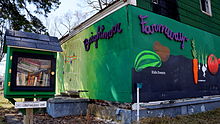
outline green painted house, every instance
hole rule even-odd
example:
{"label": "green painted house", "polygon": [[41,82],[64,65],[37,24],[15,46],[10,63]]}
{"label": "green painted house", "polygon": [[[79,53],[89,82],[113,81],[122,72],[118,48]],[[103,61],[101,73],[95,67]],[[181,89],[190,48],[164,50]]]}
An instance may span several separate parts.
{"label": "green painted house", "polygon": [[137,83],[142,83],[142,87],[140,91],[140,101],[145,102],[172,99],[191,98],[205,96],[216,95],[220,95],[220,73],[218,69],[220,54],[220,42],[219,17],[218,4],[217,0],[130,0],[126,2],[122,1],[118,1],[114,3],[109,7],[101,11],[78,26],[74,28],[72,32],[60,39],[61,41],[63,52],[58,54],[57,58],[56,87],[57,94],[69,91],[85,91],[80,93],[80,97],[124,103],[131,103],[136,101]]}

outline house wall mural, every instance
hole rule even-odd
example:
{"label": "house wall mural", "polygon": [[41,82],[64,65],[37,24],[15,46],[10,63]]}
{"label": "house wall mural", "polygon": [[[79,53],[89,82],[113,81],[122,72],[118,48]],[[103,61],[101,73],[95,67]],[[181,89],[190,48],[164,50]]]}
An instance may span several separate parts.
{"label": "house wall mural", "polygon": [[156,14],[131,5],[127,5],[87,28],[63,43],[62,46],[64,52],[58,54],[57,73],[57,93],[70,90],[83,90],[88,92],[80,93],[81,97],[118,102],[135,102],[136,96],[136,84],[141,83],[144,85],[140,91],[140,101],[144,102],[170,99],[174,99],[194,97],[199,97],[209,95],[215,95],[220,93],[220,83],[219,81],[220,75],[218,71],[218,59],[220,55],[219,41],[220,37],[216,35],[207,32],[162,16]]}

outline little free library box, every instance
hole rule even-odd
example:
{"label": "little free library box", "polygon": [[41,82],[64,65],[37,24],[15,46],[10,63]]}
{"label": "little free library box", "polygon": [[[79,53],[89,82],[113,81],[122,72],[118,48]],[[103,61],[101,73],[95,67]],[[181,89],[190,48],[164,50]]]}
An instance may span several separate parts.
{"label": "little free library box", "polygon": [[57,38],[45,35],[38,34],[18,31],[6,30],[4,42],[4,52],[7,53],[6,64],[5,78],[4,87],[4,96],[10,100],[10,102],[14,98],[48,98],[54,96],[55,92],[56,59],[57,53],[62,51],[61,47]]}

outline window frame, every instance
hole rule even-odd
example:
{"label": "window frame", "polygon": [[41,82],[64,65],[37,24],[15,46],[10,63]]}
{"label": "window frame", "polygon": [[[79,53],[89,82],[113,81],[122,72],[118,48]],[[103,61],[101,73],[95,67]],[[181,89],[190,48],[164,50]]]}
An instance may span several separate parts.
{"label": "window frame", "polygon": [[208,6],[209,12],[204,11],[202,8],[202,0],[198,0],[200,1],[200,9],[202,12],[203,13],[209,16],[212,16],[212,11],[211,4],[211,0],[207,0],[208,2]]}
{"label": "window frame", "polygon": [[53,75],[50,74],[50,85],[48,86],[17,86],[16,82],[17,78],[17,72],[18,58],[21,57],[35,59],[50,60],[51,62],[51,72],[56,72],[56,60],[54,56],[52,55],[48,55],[32,53],[17,52],[13,52],[12,64],[11,79],[11,85],[10,90],[13,91],[33,91],[50,92],[55,91],[55,74]]}
{"label": "window frame", "polygon": [[159,0],[152,0],[152,3],[155,4],[159,4]]}

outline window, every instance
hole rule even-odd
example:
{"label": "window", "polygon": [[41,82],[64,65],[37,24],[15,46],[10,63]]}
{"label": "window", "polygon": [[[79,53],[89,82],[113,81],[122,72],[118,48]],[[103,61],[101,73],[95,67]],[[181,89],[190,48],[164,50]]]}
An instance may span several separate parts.
{"label": "window", "polygon": [[13,55],[12,63],[12,67],[11,90],[18,91],[52,91],[54,90],[54,86],[55,76],[54,77],[55,71],[55,65],[54,67],[55,62],[55,58],[51,55],[45,55],[28,53],[14,52]]}
{"label": "window", "polygon": [[202,12],[210,16],[212,16],[211,7],[211,0],[200,0],[200,7]]}

